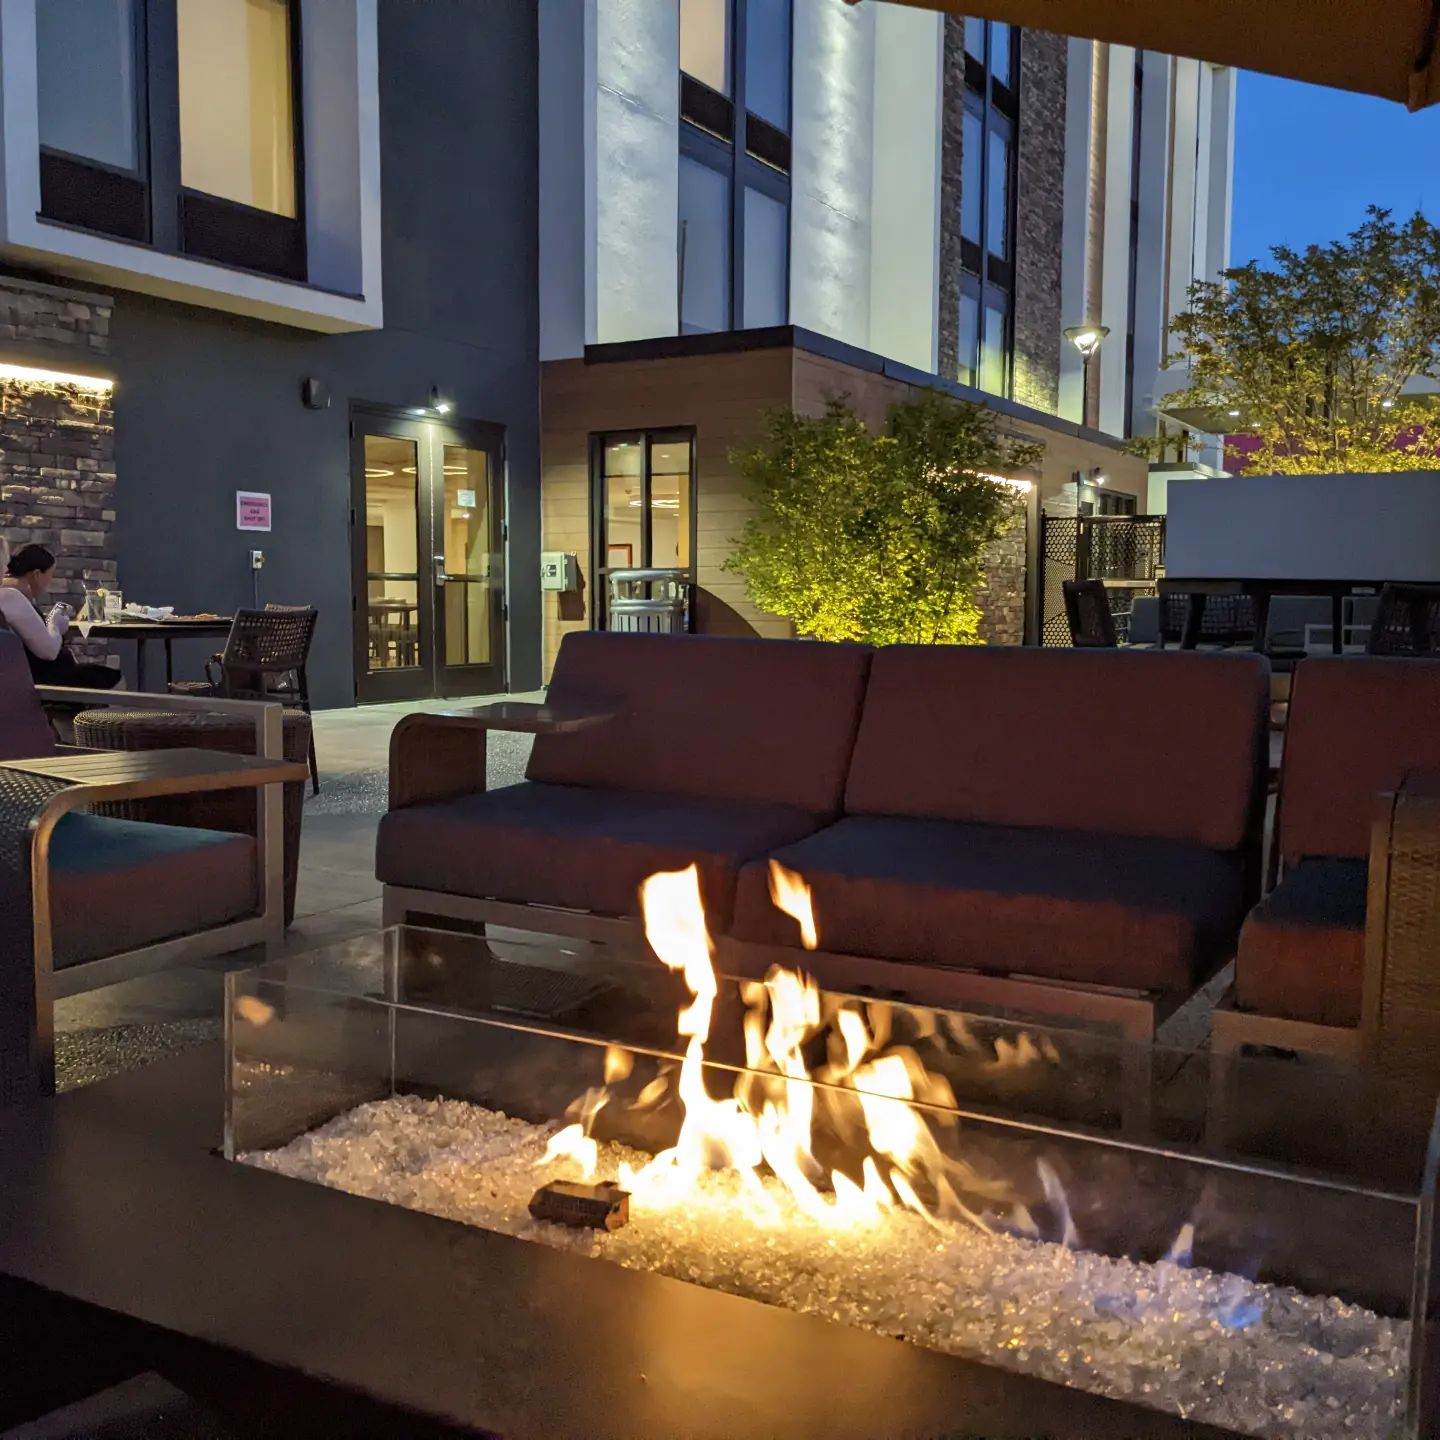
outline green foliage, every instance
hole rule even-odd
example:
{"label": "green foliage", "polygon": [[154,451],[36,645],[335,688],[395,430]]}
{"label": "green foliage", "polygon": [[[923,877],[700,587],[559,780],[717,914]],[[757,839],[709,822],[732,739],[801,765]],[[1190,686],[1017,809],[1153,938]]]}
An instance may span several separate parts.
{"label": "green foliage", "polygon": [[1233,453],[1228,460],[1237,467],[1244,459],[1253,473],[1301,474],[1435,468],[1438,437],[1434,411],[1426,401],[1401,396],[1411,377],[1440,375],[1440,230],[1418,214],[1398,225],[1387,210],[1371,207],[1363,224],[1346,239],[1300,252],[1276,246],[1269,269],[1256,262],[1226,272],[1222,282],[1202,282],[1191,288],[1191,308],[1172,323],[1182,348],[1168,363],[1190,366],[1190,386],[1169,397],[1168,406],[1209,410],[1233,433],[1247,432],[1257,437],[1258,451]]}
{"label": "green foliage", "polygon": [[1036,463],[1042,448],[1001,436],[992,411],[929,391],[891,407],[884,433],[871,433],[844,400],[832,397],[818,419],[780,411],[768,417],[765,438],[753,448],[731,452],[731,462],[748,483],[755,508],[725,568],[743,574],[753,604],[790,620],[799,633],[821,639],[892,643],[978,643],[979,612],[973,596],[982,579],[982,553],[1011,523],[1018,509],[1015,491],[986,477]]}

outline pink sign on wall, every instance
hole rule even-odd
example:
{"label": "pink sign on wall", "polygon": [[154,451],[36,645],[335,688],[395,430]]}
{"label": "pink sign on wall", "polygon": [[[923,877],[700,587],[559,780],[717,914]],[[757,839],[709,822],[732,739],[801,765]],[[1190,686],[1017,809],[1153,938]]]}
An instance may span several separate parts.
{"label": "pink sign on wall", "polygon": [[266,493],[241,491],[236,493],[236,530],[268,532],[272,530],[272,503],[270,494]]}

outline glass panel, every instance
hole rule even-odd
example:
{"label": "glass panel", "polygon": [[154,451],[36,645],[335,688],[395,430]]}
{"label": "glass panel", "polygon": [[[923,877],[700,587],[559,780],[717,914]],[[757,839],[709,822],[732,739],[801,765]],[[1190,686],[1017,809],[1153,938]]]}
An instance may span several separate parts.
{"label": "glass panel", "polygon": [[748,0],[746,15],[746,74],[745,103],[748,110],[788,133],[790,128],[791,0]]}
{"label": "glass panel", "polygon": [[960,297],[959,318],[959,349],[957,377],[961,383],[974,385],[977,381],[980,321],[978,297],[973,293],[963,290]]}
{"label": "glass panel", "polygon": [[984,133],[982,117],[974,107],[979,102],[971,101],[968,96],[963,118],[961,199],[962,237],[977,245],[981,243],[984,193],[983,186]]}
{"label": "glass panel", "polygon": [[45,0],[36,6],[36,31],[39,139],[42,145],[132,172],[137,166],[136,86],[132,0]]}
{"label": "glass panel", "polygon": [[[1081,1030],[822,994],[787,1034],[785,1052],[744,1071],[715,1062],[742,1054],[744,1032],[776,1033],[774,993],[719,977],[705,998],[656,964],[636,965],[573,945],[402,928],[226,977],[224,1154],[231,1159],[710,1286],[1076,1387],[1273,1440],[1429,1435],[1414,1405],[1431,1392],[1430,1271],[1435,1240],[1435,1178],[1423,1165],[1434,1100],[1411,1079],[1274,1056],[1183,1054]],[[532,1221],[528,1205],[542,1183],[622,1180],[629,1199],[627,1228],[578,1242],[574,1231]],[[711,1051],[679,1065],[675,1012],[695,1005]],[[731,1157],[723,1172],[647,1161],[678,1143],[684,1156]],[[780,1121],[794,1162],[765,1171],[761,1158]],[[823,1090],[812,1086],[811,1067],[858,1051],[859,1068],[827,1064]],[[1139,1437],[1153,1430],[1139,1412],[1109,1432]],[[480,1107],[417,1111],[416,1094]],[[937,1307],[932,1296],[959,1277],[959,1301]],[[926,1099],[894,1098],[896,1071]],[[405,1186],[393,1183],[396,1149],[405,1152]],[[825,1433],[805,1416],[783,1433]],[[457,1190],[456,1154],[470,1167]],[[931,1435],[944,1426],[891,1427]]]}
{"label": "glass panel", "polygon": [[983,345],[980,368],[980,388],[995,394],[1005,394],[1008,388],[1007,384],[1006,313],[996,302],[990,302],[985,305]]}
{"label": "glass panel", "polygon": [[1011,71],[1012,61],[1011,26],[1002,22],[990,22],[991,51],[990,56],[990,72],[994,78],[1009,86],[1012,82]]}
{"label": "glass panel", "polygon": [[445,665],[489,664],[492,659],[492,530],[490,504],[489,453],[453,445],[443,446],[443,506],[442,533],[446,582],[443,595],[445,610]]}
{"label": "glass panel", "polygon": [[680,241],[683,264],[682,283],[681,333],[714,332],[731,328],[730,270],[731,266],[730,185],[728,176],[682,154],[679,171]]}
{"label": "glass panel", "polygon": [[748,328],[781,325],[786,322],[789,212],[785,204],[758,190],[748,188],[745,192],[745,229],[744,233],[745,277],[743,325]]}
{"label": "glass panel", "polygon": [[368,613],[368,661],[371,671],[417,667],[420,663],[419,624],[419,566],[417,448],[414,442],[382,436],[365,436],[365,534]]}
{"label": "glass panel", "polygon": [[986,246],[989,253],[1001,259],[1009,258],[1009,224],[1010,140],[1008,125],[998,116],[993,116],[988,138],[988,172],[986,182]]}
{"label": "glass panel", "polygon": [[625,568],[642,567],[648,564],[642,545],[642,445],[638,439],[623,439],[607,443],[604,448],[604,531],[605,555],[603,563],[606,568]]}
{"label": "glass panel", "polygon": [[680,67],[683,72],[727,96],[730,92],[729,71],[729,0],[680,0]]}
{"label": "glass panel", "polygon": [[966,53],[983,65],[985,58],[984,50],[986,25],[984,20],[968,17],[964,21],[964,45]]}
{"label": "glass panel", "polygon": [[288,217],[296,216],[293,94],[288,0],[184,0],[177,6],[182,185],[188,188]]}
{"label": "glass panel", "polygon": [[691,443],[687,440],[651,440],[650,445],[651,480],[650,494],[651,516],[651,566],[667,568],[686,568],[691,563],[690,546],[691,512]]}

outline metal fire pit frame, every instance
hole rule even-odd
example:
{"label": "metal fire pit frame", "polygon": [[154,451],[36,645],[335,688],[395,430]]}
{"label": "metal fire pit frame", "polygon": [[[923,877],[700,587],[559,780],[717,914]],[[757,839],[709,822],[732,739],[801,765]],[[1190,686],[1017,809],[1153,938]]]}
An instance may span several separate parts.
{"label": "metal fire pit frame", "polygon": [[0,1426],[137,1370],[154,1369],[196,1396],[293,1433],[315,1414],[331,1434],[627,1437],[724,1436],[729,1440],[769,1440],[779,1434],[858,1440],[879,1435],[947,1436],[957,1440],[1224,1440],[1228,1433],[654,1275],[636,1272],[227,1162],[218,1156],[223,1057],[209,1047],[94,1086],[0,1112],[0,1298],[28,1355],[13,1350],[0,1391]]}

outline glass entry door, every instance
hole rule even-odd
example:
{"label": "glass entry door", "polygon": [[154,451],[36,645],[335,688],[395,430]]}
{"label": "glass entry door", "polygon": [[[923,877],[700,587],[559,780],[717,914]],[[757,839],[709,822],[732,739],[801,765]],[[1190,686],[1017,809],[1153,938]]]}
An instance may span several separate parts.
{"label": "glass entry door", "polygon": [[504,690],[504,567],[500,428],[363,414],[352,423],[352,510],[357,700],[368,702],[495,693]]}

